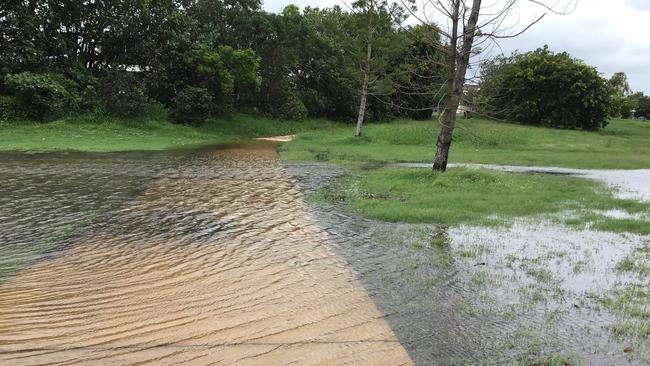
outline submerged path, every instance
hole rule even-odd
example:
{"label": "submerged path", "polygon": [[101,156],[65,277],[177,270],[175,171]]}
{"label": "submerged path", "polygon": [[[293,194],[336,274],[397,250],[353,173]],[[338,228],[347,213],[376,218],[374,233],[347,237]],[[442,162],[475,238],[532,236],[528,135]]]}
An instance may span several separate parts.
{"label": "submerged path", "polygon": [[[330,247],[330,235],[317,224],[303,202],[302,195],[280,165],[273,144],[258,144],[202,151],[151,172],[149,162],[133,166],[116,162],[108,168],[104,159],[87,160],[82,156],[63,157],[55,161],[39,157],[0,166],[0,175],[15,197],[3,199],[0,209],[3,258],[0,262],[0,365],[200,364],[247,365],[292,364],[409,364],[413,362],[345,260]],[[84,200],[103,202],[114,196],[130,196],[112,207],[88,207]],[[128,191],[132,179],[144,186],[122,195],[96,196],[103,189]],[[39,185],[56,185],[67,181],[72,188],[38,194]],[[67,235],[67,229],[86,219],[90,222],[79,235]],[[83,195],[76,195],[74,187],[83,187]],[[65,244],[55,247],[50,244],[58,240]],[[114,177],[100,175],[114,172]]]}

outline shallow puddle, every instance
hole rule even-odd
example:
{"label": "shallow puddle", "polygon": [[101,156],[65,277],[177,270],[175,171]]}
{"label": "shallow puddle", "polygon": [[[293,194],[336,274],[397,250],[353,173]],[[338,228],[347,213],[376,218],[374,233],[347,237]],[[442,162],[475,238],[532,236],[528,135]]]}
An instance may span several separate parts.
{"label": "shallow puddle", "polygon": [[377,306],[344,258],[332,249],[335,239],[314,218],[303,202],[302,195],[279,163],[274,144],[262,143],[181,154],[52,154],[33,155],[5,154],[0,157],[1,236],[0,323],[0,364],[20,365],[73,364],[289,364],[408,364],[412,362]]}

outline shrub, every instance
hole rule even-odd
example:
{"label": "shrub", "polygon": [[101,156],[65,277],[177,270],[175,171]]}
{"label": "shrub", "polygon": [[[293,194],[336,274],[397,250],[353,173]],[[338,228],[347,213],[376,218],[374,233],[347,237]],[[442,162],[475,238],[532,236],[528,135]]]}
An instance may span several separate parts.
{"label": "shrub", "polygon": [[205,121],[206,118],[211,114],[213,99],[208,90],[204,88],[194,87],[186,87],[174,97],[172,101],[171,116],[174,121],[179,122],[183,122],[197,125]]}
{"label": "shrub", "polygon": [[119,71],[114,71],[106,75],[103,80],[103,90],[107,110],[112,114],[122,117],[131,117],[143,114],[146,110],[148,105],[148,100],[143,82],[133,72]]}
{"label": "shrub", "polygon": [[291,119],[296,120],[301,120],[305,118],[308,113],[307,109],[304,104],[297,95],[293,93],[289,93],[285,101],[279,105],[275,113],[275,116],[283,118]]}
{"label": "shrub", "polygon": [[529,124],[572,129],[597,130],[607,125],[607,119],[611,113],[612,90],[594,68],[572,57],[566,53],[553,53],[545,47],[532,52],[514,55],[508,58],[502,57],[483,65],[483,81],[480,86],[480,94],[477,99],[478,106],[483,108],[483,112],[498,118],[511,120]]}
{"label": "shrub", "polygon": [[11,96],[2,95],[0,98],[0,123],[12,121],[22,120],[26,119],[26,115],[22,107],[19,102],[15,97]]}
{"label": "shrub", "polygon": [[8,89],[17,99],[22,110],[26,113],[28,117],[42,121],[55,119],[63,116],[77,109],[80,98],[77,92],[77,86],[75,82],[65,78],[62,74],[52,73],[37,74],[30,72],[24,72],[17,74],[10,74],[6,76],[5,82]]}
{"label": "shrub", "polygon": [[79,65],[75,67],[72,67],[66,71],[67,79],[73,82],[76,90],[75,96],[78,96],[78,100],[75,104],[80,111],[87,112],[96,112],[103,107],[100,81],[87,70]]}

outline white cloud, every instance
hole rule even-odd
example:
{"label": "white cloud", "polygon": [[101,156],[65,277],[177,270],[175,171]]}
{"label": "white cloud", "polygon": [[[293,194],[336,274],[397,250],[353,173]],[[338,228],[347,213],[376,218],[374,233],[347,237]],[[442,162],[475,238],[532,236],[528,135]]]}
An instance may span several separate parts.
{"label": "white cloud", "polygon": [[646,0],[626,0],[626,3],[632,8],[642,11],[650,11],[650,1]]}

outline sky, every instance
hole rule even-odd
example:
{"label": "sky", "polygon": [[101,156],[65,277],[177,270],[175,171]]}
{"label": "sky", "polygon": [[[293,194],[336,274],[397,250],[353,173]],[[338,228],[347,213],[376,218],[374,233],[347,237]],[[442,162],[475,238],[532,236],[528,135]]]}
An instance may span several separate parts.
{"label": "sky", "polygon": [[[557,52],[565,51],[593,66],[605,77],[609,77],[615,72],[621,71],[626,73],[632,90],[650,94],[650,0],[578,0],[577,4],[571,13],[564,15],[549,13],[529,30],[516,38],[504,39],[499,41],[498,47],[489,47],[488,53],[502,53],[509,54],[516,49],[523,52],[533,50],[547,44],[550,50]],[[292,3],[302,8],[306,6],[321,7],[350,4],[350,0],[265,0],[263,6],[266,11],[279,12],[285,6]],[[520,0],[518,6],[508,19],[514,25],[524,26],[544,12],[545,9],[526,0]],[[484,4],[491,4],[501,0],[484,0]],[[553,2],[562,0],[549,0]]]}

